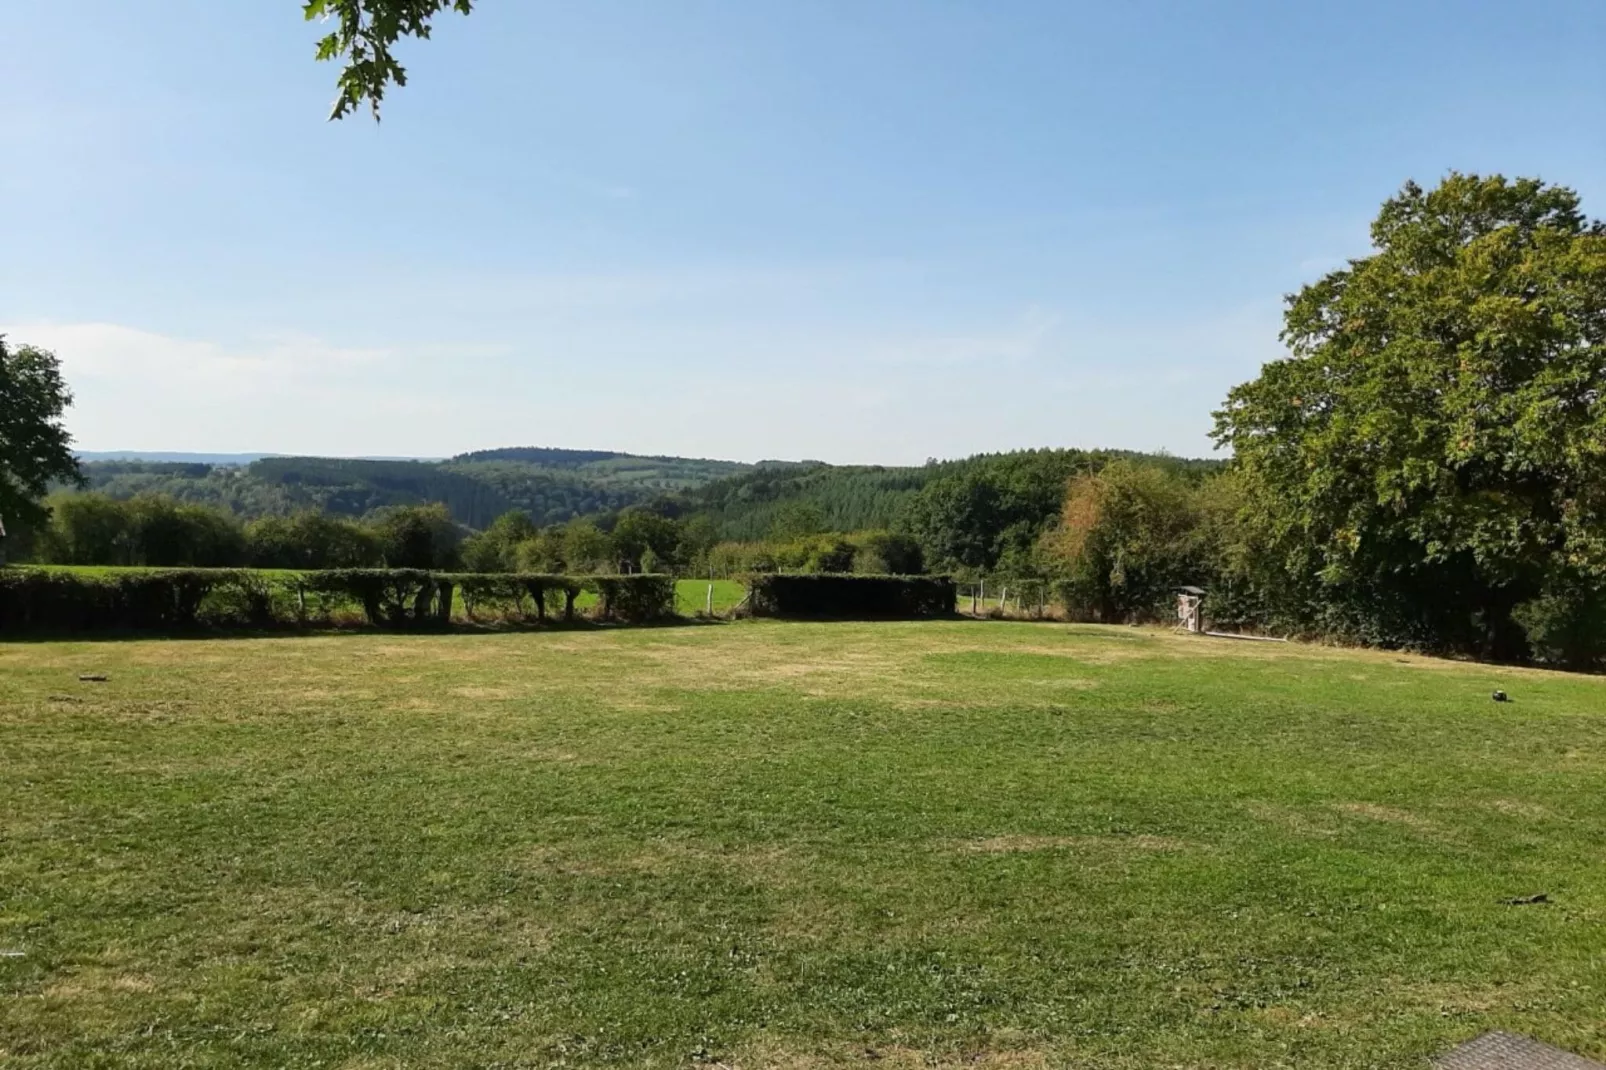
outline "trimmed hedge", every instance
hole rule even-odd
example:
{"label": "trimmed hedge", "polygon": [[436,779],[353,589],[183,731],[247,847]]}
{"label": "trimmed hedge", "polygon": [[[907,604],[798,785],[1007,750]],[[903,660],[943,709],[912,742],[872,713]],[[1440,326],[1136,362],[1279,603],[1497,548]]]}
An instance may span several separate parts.
{"label": "trimmed hedge", "polygon": [[204,628],[304,626],[359,614],[370,626],[397,629],[449,626],[459,593],[468,619],[489,608],[500,615],[547,621],[550,613],[574,621],[578,596],[589,590],[599,594],[598,617],[621,623],[641,623],[674,615],[675,587],[671,576],[578,577],[535,574],[455,574],[403,569],[344,569],[275,574],[247,570],[169,569],[84,574],[36,569],[0,569],[0,635],[60,632],[179,631]]}
{"label": "trimmed hedge", "polygon": [[955,612],[956,590],[953,579],[943,576],[853,575],[814,574],[764,574],[749,578],[751,612],[756,616],[838,618],[925,618],[951,615]]}
{"label": "trimmed hedge", "polygon": [[396,628],[415,627],[430,623],[446,624],[450,621],[455,586],[448,577],[413,569],[339,569],[301,573],[292,581],[300,597],[310,593],[322,596],[327,604],[354,603],[360,606],[368,623],[375,626]]}
{"label": "trimmed hedge", "polygon": [[599,606],[601,619],[629,623],[642,623],[669,618],[675,616],[676,596],[675,580],[672,576],[648,573],[622,576],[594,577],[591,581],[600,595]]}
{"label": "trimmed hedge", "polygon": [[503,616],[512,616],[546,622],[550,611],[560,611],[565,622],[574,620],[576,599],[586,587],[583,578],[551,574],[519,573],[466,573],[453,576],[462,592],[465,615],[476,620],[481,609],[488,609]]}
{"label": "trimmed hedge", "polygon": [[247,615],[261,610],[260,588],[242,573],[231,570],[169,570],[84,576],[70,573],[9,569],[0,571],[0,632],[131,630],[172,630],[193,627],[199,622],[202,605],[214,591],[228,587],[236,588]]}

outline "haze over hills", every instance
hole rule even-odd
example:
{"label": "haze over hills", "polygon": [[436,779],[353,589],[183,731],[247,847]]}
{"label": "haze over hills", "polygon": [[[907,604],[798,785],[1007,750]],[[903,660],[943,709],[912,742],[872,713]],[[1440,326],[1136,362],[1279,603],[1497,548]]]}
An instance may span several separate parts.
{"label": "haze over hills", "polygon": [[195,464],[232,465],[244,465],[263,458],[283,455],[270,453],[207,453],[203,452],[126,450],[92,451],[84,450],[76,453],[81,461],[88,463],[107,461],[138,461]]}

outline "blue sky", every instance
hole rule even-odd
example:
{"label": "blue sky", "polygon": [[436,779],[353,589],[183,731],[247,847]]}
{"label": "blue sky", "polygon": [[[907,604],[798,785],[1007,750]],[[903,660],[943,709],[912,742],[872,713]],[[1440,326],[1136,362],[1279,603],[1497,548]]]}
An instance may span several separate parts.
{"label": "blue sky", "polygon": [[1211,409],[1276,354],[1281,295],[1366,249],[1370,216],[1407,177],[1430,183],[1450,169],[1535,175],[1578,188],[1591,215],[1606,216],[1606,2],[1269,2],[610,2],[483,0],[473,17],[443,17],[433,40],[404,50],[412,84],[391,94],[383,121],[324,122],[336,70],[310,60],[318,28],[300,21],[298,0],[63,0],[1,6],[0,330],[58,351],[79,398],[69,421],[81,448],[431,455],[502,445],[541,444],[708,456],[898,463],[1035,445],[1114,446],[1206,454]]}

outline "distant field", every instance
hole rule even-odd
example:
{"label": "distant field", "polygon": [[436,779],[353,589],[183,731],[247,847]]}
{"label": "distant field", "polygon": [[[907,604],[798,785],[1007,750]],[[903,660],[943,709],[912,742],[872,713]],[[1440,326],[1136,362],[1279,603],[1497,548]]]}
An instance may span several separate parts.
{"label": "distant field", "polygon": [[[713,611],[716,615],[727,613],[745,597],[747,590],[745,584],[732,580],[677,580],[676,585],[676,612],[682,616],[693,617],[706,612],[708,588],[712,582],[714,588]],[[583,611],[596,606],[597,596],[594,592],[584,592],[576,601],[577,607]]]}
{"label": "distant field", "polygon": [[747,595],[747,588],[743,583],[733,580],[679,580],[676,585],[677,603],[677,612],[688,617],[706,611],[708,587],[713,586],[713,611],[717,614],[725,613],[736,606]]}
{"label": "distant field", "polygon": [[0,644],[0,1064],[14,1067],[735,1067],[1422,1068],[1428,1055],[1489,1028],[1524,1032],[1601,1059],[1606,1047],[1606,680],[1360,652],[1245,644],[1097,626],[949,621],[905,624],[746,623],[637,630]]}

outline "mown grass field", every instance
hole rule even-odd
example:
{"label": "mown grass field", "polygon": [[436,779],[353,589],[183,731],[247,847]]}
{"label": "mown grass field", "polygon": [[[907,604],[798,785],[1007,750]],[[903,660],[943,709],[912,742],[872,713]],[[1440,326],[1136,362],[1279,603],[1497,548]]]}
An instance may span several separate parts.
{"label": "mown grass field", "polygon": [[1385,654],[1246,644],[1115,628],[954,621],[873,625],[754,622],[623,631],[0,644],[0,1064],[13,1067],[530,1067],[559,1066],[1406,1067],[1483,1030],[1501,1027],[1606,1058],[1606,680],[1453,664]]}

